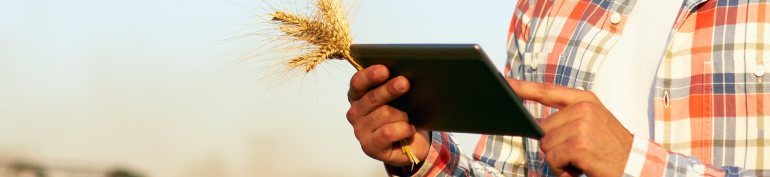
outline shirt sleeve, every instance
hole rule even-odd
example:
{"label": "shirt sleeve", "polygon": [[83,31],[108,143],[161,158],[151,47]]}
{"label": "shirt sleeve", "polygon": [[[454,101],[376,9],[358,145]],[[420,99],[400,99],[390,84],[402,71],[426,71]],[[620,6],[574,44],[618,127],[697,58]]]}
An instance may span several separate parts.
{"label": "shirt sleeve", "polygon": [[[523,146],[521,141],[517,141],[513,140],[521,137],[502,136],[482,135],[474,153],[474,159],[470,158],[463,152],[450,133],[435,131],[432,134],[432,140],[430,149],[428,155],[420,169],[410,170],[410,166],[400,167],[386,166],[389,176],[414,176],[421,177],[425,176],[429,177],[440,176],[488,176],[492,177],[503,176],[524,176],[525,167],[522,153],[502,153],[501,148],[509,147],[509,151],[523,152]],[[504,157],[511,160],[509,161],[498,159]],[[490,147],[490,145],[497,145],[497,147]]]}
{"label": "shirt sleeve", "polygon": [[648,139],[640,138],[635,136],[633,142],[631,151],[624,170],[624,177],[637,177],[660,176],[757,176],[750,172],[739,167],[729,166],[724,166],[720,168],[708,164],[704,164],[698,159],[694,157],[684,155],[669,151],[662,146]]}

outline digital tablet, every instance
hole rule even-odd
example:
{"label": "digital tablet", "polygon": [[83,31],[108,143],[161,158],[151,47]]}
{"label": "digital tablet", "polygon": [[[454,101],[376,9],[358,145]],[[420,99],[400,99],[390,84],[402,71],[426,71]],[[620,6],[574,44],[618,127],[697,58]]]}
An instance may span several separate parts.
{"label": "digital tablet", "polygon": [[406,77],[411,85],[410,90],[403,96],[388,104],[408,113],[410,123],[419,129],[424,130],[521,136],[539,138],[545,135],[543,131],[522,104],[520,99],[511,88],[503,77],[490,61],[479,45],[471,44],[355,44],[350,47],[354,58],[364,67],[379,64],[389,67],[391,77],[402,76]]}

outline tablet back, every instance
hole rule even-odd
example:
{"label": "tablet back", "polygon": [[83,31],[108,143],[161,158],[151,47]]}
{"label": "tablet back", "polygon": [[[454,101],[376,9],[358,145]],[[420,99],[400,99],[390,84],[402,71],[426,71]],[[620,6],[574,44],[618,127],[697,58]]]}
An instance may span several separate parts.
{"label": "tablet back", "polygon": [[351,48],[353,56],[362,66],[366,67],[377,64],[385,65],[390,69],[391,77],[404,76],[410,81],[411,87],[407,94],[389,103],[389,105],[404,111],[409,115],[410,123],[423,130],[492,134],[511,135],[539,138],[545,134],[521,103],[521,101],[507,83],[505,79],[489,60],[487,56],[479,46],[474,44],[353,44]]}

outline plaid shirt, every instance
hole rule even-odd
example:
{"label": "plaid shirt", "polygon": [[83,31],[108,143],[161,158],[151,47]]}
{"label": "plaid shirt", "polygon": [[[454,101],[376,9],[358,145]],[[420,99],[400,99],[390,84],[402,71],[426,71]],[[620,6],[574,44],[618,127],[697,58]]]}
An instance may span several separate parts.
{"label": "plaid shirt", "polygon": [[[770,76],[764,77],[764,62],[770,60],[770,35],[765,35],[766,26],[770,27],[770,6],[766,0],[685,0],[670,33],[665,55],[660,58],[651,58],[650,62],[660,62],[654,93],[654,141],[635,137],[623,176],[770,176],[770,156],[770,131],[764,132],[770,123],[764,116],[766,110],[770,112],[770,106],[764,106],[764,100],[770,100]],[[508,50],[509,54],[506,77],[583,89],[590,89],[596,71],[623,31],[624,23],[636,0],[519,0],[510,28]],[[471,159],[467,158],[446,132],[434,132],[428,157],[415,176],[553,176],[545,162],[537,140],[511,136],[483,135]],[[546,118],[558,110],[525,100],[525,105],[536,118]],[[403,176],[407,170],[389,167],[389,174]],[[618,13],[622,20],[614,25],[611,18]]]}

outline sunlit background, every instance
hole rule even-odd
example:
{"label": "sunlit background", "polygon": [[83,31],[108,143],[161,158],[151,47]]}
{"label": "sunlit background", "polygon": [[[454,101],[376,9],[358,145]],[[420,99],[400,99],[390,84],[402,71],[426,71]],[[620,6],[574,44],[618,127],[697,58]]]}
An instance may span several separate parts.
{"label": "sunlit background", "polygon": [[[275,94],[266,94],[252,63],[225,67],[242,55],[236,50],[252,41],[238,41],[219,44],[221,40],[251,31],[243,25],[250,22],[253,11],[240,6],[260,6],[261,0],[208,0],[186,1],[150,0],[116,1],[81,0],[27,0],[23,1],[0,1],[0,175],[8,175],[11,166],[46,170],[50,176],[57,174],[93,174],[109,172],[117,169],[144,176],[162,177],[213,176],[231,177],[250,176],[386,176],[381,163],[370,158],[362,152],[344,115],[349,106],[345,95],[349,78],[355,71],[351,66],[341,69],[327,66]],[[352,25],[356,43],[479,43],[500,69],[504,65],[507,31],[516,1],[423,0],[364,0]],[[471,153],[479,135],[459,134],[457,138],[465,152]]]}

